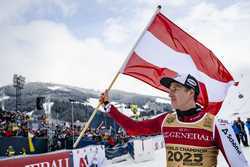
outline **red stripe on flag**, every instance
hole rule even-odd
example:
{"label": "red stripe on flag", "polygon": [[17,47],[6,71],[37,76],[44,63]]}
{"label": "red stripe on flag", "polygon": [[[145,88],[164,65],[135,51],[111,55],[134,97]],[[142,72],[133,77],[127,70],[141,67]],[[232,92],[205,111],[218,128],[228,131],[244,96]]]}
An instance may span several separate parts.
{"label": "red stripe on flag", "polygon": [[122,73],[136,78],[143,81],[152,86],[158,89],[168,92],[167,88],[163,86],[160,84],[160,80],[162,77],[163,76],[168,76],[172,77],[176,76],[176,73],[175,72],[165,68],[161,68],[147,62],[141,58],[134,52],[127,63],[126,67]]}

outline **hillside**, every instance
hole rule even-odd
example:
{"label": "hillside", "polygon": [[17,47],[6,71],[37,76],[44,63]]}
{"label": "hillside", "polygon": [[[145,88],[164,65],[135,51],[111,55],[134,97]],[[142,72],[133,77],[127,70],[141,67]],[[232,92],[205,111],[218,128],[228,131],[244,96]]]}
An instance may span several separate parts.
{"label": "hillside", "polygon": [[[85,121],[90,115],[94,109],[96,105],[92,104],[92,99],[97,102],[100,92],[95,90],[50,83],[33,82],[31,83],[27,83],[22,91],[22,104],[21,111],[29,112],[36,109],[36,98],[40,96],[47,97],[49,96],[51,100],[54,104],[52,107],[52,118],[57,118],[62,120],[71,121],[71,115],[72,107],[68,99],[72,99],[80,102],[82,104],[74,104],[74,111],[75,117],[81,121]],[[230,88],[227,96],[219,113],[220,117],[231,120],[237,118],[235,117],[241,116],[244,120],[250,116],[250,91],[249,87],[250,83],[250,69],[247,67],[242,68],[237,70],[234,74],[235,81],[239,81],[239,85],[237,87],[233,86]],[[165,101],[167,100],[158,97],[152,96],[148,96],[116,90],[111,90],[111,101],[118,103],[127,105],[130,104],[137,104],[140,108],[144,108],[146,112],[155,111],[153,114],[169,110],[171,106],[161,101]],[[11,85],[7,85],[9,86],[0,87],[0,101],[4,101],[6,110],[11,111],[15,111],[15,97],[16,89]],[[145,108],[145,106],[150,104],[150,108]],[[5,96],[1,95],[1,92],[4,92]]]}
{"label": "hillside", "polygon": [[[82,121],[86,121],[94,110],[95,106],[90,103],[90,99],[98,99],[100,92],[91,89],[87,89],[58,84],[46,83],[35,82],[31,83],[27,83],[22,90],[21,103],[20,111],[25,112],[30,112],[36,110],[36,101],[37,97],[50,97],[50,101],[54,103],[51,110],[52,118],[56,118],[67,121],[71,121],[72,106],[69,100],[72,99],[79,102],[78,104],[74,104],[74,115],[75,119]],[[127,105],[132,104],[137,104],[141,108],[147,104],[155,104],[155,106],[159,106],[168,110],[169,105],[165,103],[166,104],[158,102],[159,97],[141,95],[133,93],[130,93],[118,90],[112,90],[110,94],[111,94],[111,101],[118,103],[123,103]],[[15,99],[15,95],[16,90],[12,85],[8,85],[0,88],[0,92],[4,92],[4,96],[0,95],[4,101],[6,111],[15,111],[16,105]],[[149,112],[158,108],[153,107],[145,109],[145,112]],[[161,110],[156,112],[162,112]]]}

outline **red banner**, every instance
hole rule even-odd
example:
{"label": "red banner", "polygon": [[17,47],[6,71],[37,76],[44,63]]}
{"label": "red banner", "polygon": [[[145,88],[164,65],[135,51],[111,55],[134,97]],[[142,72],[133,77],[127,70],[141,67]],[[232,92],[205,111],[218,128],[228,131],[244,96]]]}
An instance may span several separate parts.
{"label": "red banner", "polygon": [[69,155],[70,155],[68,151],[63,152],[53,153],[52,153],[40,155],[36,155],[25,157],[16,158],[3,160],[0,160],[0,166],[3,167],[69,167]]}

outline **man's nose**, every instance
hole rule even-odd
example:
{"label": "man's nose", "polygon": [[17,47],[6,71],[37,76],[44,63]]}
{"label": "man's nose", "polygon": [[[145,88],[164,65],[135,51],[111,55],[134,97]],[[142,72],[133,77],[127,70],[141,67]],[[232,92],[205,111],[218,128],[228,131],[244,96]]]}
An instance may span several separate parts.
{"label": "man's nose", "polygon": [[170,90],[169,95],[170,98],[173,97],[174,93],[174,91],[172,90]]}

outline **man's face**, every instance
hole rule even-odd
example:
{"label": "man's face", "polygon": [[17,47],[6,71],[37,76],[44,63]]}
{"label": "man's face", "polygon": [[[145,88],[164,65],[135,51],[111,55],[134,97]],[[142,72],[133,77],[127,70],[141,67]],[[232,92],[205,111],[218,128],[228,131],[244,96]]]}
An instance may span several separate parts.
{"label": "man's face", "polygon": [[172,82],[169,88],[170,90],[169,96],[171,100],[171,104],[173,108],[177,109],[182,110],[186,108],[189,103],[190,105],[190,101],[194,101],[194,91],[190,89],[185,88],[184,86],[178,83],[174,82]]}

